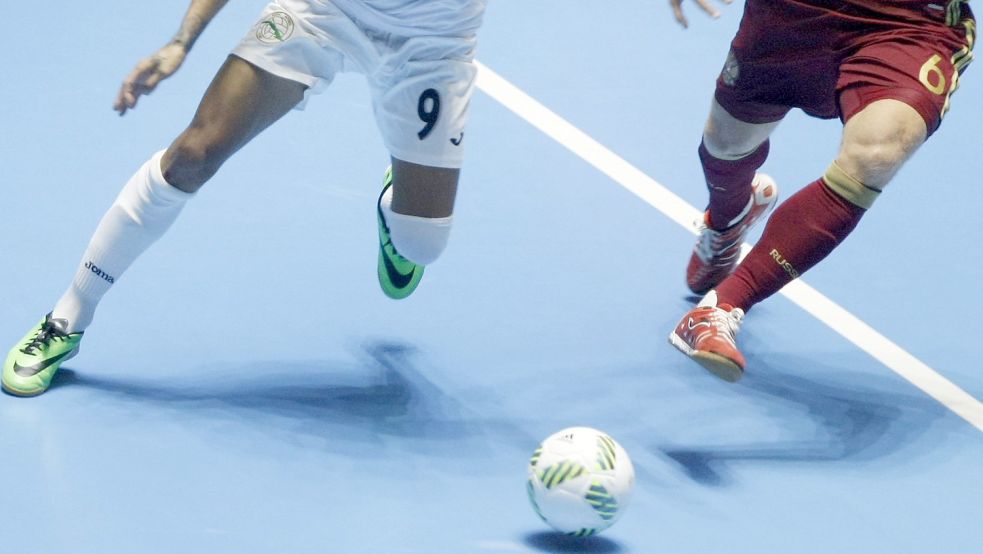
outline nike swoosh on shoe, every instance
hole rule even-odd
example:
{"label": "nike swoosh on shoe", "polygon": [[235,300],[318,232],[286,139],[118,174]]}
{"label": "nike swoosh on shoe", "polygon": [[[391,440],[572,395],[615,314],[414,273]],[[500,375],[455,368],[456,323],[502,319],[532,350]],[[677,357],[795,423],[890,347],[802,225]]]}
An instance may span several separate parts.
{"label": "nike swoosh on shoe", "polygon": [[389,279],[394,286],[398,288],[405,288],[412,281],[416,268],[407,274],[402,274],[396,269],[389,256],[383,250],[382,255],[385,268]]}
{"label": "nike swoosh on shoe", "polygon": [[54,364],[71,355],[74,351],[68,351],[59,355],[29,366],[21,366],[15,361],[13,365],[13,370],[16,375],[23,377],[30,377],[35,375]]}

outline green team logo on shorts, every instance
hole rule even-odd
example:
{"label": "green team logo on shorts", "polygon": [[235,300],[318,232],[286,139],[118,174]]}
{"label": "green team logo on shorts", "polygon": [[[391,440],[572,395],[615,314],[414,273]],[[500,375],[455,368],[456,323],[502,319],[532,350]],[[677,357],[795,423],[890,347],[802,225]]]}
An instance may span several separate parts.
{"label": "green team logo on shorts", "polygon": [[285,12],[274,12],[257,23],[256,28],[256,38],[262,43],[272,44],[285,41],[290,38],[294,30],[294,23],[290,15]]}

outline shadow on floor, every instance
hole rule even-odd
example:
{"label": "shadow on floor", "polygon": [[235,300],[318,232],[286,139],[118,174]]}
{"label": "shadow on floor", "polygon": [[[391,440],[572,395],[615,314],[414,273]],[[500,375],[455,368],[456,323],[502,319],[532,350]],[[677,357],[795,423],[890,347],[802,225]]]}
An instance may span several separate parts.
{"label": "shadow on floor", "polygon": [[534,533],[525,536],[523,542],[528,546],[544,552],[555,553],[618,553],[623,551],[620,544],[610,539],[598,535],[582,538],[572,537],[559,532],[551,531]]}
{"label": "shadow on floor", "polygon": [[[927,396],[902,392],[897,380],[890,377],[847,373],[836,367],[818,367],[814,360],[788,356],[772,358],[769,363],[755,361],[753,370],[734,388],[739,394],[747,395],[760,405],[778,428],[792,428],[798,437],[771,441],[742,441],[740,436],[727,445],[659,445],[655,450],[671,459],[695,482],[708,486],[726,486],[734,481],[733,471],[735,463],[863,463],[882,458],[906,449],[906,455],[911,456],[945,442],[945,433],[933,428],[950,414],[939,404]],[[804,374],[825,376],[822,381],[801,377]],[[754,437],[756,429],[749,429],[745,436]]]}
{"label": "shadow on floor", "polygon": [[363,342],[355,352],[355,361],[337,362],[316,361],[258,362],[236,366],[204,366],[169,380],[96,375],[63,368],[52,387],[78,387],[101,393],[99,402],[138,402],[138,411],[127,405],[126,410],[136,416],[150,410],[165,411],[170,419],[204,427],[220,424],[247,425],[251,431],[269,433],[272,440],[320,440],[334,452],[362,457],[383,448],[428,456],[455,458],[480,456],[483,449],[492,448],[495,441],[486,434],[505,435],[507,422],[473,414],[425,376],[427,371],[413,345],[383,340]]}

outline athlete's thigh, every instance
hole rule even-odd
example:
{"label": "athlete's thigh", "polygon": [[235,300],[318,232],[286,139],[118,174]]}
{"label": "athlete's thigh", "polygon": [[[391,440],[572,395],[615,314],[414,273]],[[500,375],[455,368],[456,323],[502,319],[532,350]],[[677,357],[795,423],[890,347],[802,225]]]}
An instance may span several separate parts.
{"label": "athlete's thigh", "polygon": [[303,99],[306,85],[274,75],[253,65],[234,55],[230,55],[208,88],[186,133],[193,134],[196,140],[203,141],[208,146],[208,150],[227,157],[243,146],[260,132],[288,112]]}
{"label": "athlete's thigh", "polygon": [[[331,6],[300,0],[283,0],[266,6],[255,24],[239,42],[210,86],[188,130],[199,140],[207,141],[218,157],[230,155],[283,115],[302,102],[309,91],[324,88],[341,67],[341,54],[334,49],[323,47],[327,31],[346,36],[351,24],[342,18],[333,18],[319,12]],[[323,20],[340,22],[328,30],[319,28],[311,22]]]}
{"label": "athlete's thigh", "polygon": [[968,7],[963,7],[963,18],[947,24],[945,13],[940,13],[936,20],[928,19],[888,22],[877,32],[864,33],[857,38],[853,53],[842,61],[837,86],[838,100],[842,118],[845,122],[872,103],[884,99],[898,100],[910,106],[920,114],[930,135],[937,129],[949,108],[951,95],[957,90],[960,76],[972,59],[975,24]]}
{"label": "athlete's thigh", "polygon": [[949,108],[951,95],[957,88],[961,72],[967,67],[972,58],[971,49],[973,29],[972,15],[966,8],[963,19],[954,18],[947,25],[945,14],[940,14],[937,18],[907,19],[893,27],[887,22],[883,31],[860,36],[854,53],[843,61],[838,85],[840,110],[845,123],[843,140],[837,161],[845,171],[868,187],[880,189],[886,185],[905,161],[940,125]]}

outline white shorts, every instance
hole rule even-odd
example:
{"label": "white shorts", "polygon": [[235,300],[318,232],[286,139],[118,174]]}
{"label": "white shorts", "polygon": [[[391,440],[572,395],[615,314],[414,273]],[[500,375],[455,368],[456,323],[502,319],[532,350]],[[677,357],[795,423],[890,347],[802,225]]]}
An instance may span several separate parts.
{"label": "white shorts", "polygon": [[477,70],[473,62],[477,36],[435,36],[403,37],[376,31],[363,22],[352,20],[328,0],[274,0],[265,9],[259,20],[231,53],[268,72],[309,86],[301,109],[310,94],[318,92],[328,85],[339,72],[355,71],[365,75],[370,87],[376,120],[384,142],[393,157],[416,164],[448,168],[460,168],[463,161],[463,136]]}

